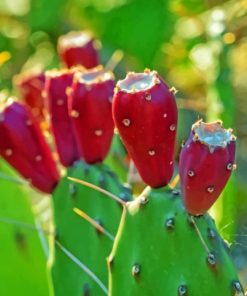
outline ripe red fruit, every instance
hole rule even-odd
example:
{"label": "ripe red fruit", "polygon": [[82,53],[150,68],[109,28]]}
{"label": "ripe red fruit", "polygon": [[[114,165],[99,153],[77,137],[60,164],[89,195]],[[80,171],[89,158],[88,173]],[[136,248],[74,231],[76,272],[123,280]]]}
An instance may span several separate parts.
{"label": "ripe red fruit", "polygon": [[114,77],[112,72],[106,71],[101,67],[97,67],[86,72],[79,72],[75,73],[71,94],[69,98],[69,106],[70,114],[72,118],[76,133],[78,145],[79,145],[82,158],[88,163],[94,163],[103,161],[107,154],[112,140],[114,127],[111,108],[111,103],[114,87]]}
{"label": "ripe red fruit", "polygon": [[129,73],[125,79],[117,83],[116,90],[113,101],[113,115],[116,126],[127,150],[130,156],[133,160],[144,182],[153,187],[159,187],[167,185],[173,174],[173,166],[177,121],[177,109],[174,95],[172,91],[155,71],[146,70],[144,73]]}
{"label": "ripe red fruit", "polygon": [[99,65],[99,61],[97,43],[88,32],[82,31],[72,31],[65,35],[60,36],[58,40],[58,52],[62,61],[69,67],[81,65],[87,68],[91,68],[95,67]]}
{"label": "ripe red fruit", "polygon": [[228,180],[235,165],[235,142],[236,138],[232,135],[232,131],[224,129],[221,122],[205,123],[200,120],[193,125],[190,136],[182,149],[180,157],[179,169],[181,181],[181,185],[185,206],[188,212],[192,215],[200,215],[205,213],[213,204],[220,195]]}
{"label": "ripe red fruit", "polygon": [[42,73],[35,74],[29,73],[31,74],[22,74],[15,76],[14,81],[15,84],[19,90],[21,98],[26,104],[30,106],[31,109],[34,116],[41,122],[44,118],[44,100],[42,94],[43,88],[44,90],[45,75]]}
{"label": "ripe red fruit", "polygon": [[9,99],[4,107],[3,111],[0,112],[0,155],[18,171],[22,176],[30,181],[33,186],[46,193],[51,193],[55,187],[59,179],[59,175],[54,161],[52,155],[39,127],[39,126],[31,112],[31,110],[25,105]]}
{"label": "ripe red fruit", "polygon": [[55,70],[46,72],[46,76],[45,91],[49,113],[50,113],[51,126],[57,150],[60,160],[63,165],[67,167],[73,164],[73,162],[80,158],[75,135],[73,127],[71,118],[68,112],[68,103],[67,96],[68,88],[72,85],[73,77],[75,69],[70,70]]}

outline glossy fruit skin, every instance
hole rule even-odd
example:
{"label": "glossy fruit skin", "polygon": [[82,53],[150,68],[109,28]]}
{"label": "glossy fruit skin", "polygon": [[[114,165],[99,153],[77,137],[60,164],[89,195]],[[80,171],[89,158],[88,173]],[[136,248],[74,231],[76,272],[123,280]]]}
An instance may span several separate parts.
{"label": "glossy fruit skin", "polygon": [[44,99],[42,95],[42,92],[44,88],[45,78],[45,77],[44,73],[40,73],[38,74],[31,74],[27,77],[23,76],[16,79],[16,84],[19,90],[22,99],[32,110],[33,115],[41,122],[44,118]]}
{"label": "glossy fruit skin", "polygon": [[34,187],[45,193],[51,193],[59,180],[59,175],[56,166],[49,148],[43,136],[38,124],[29,108],[23,104],[14,101],[5,108],[3,112],[0,113],[1,120],[0,121],[0,132],[1,136],[0,143],[0,155],[18,171],[22,176],[30,181]]}
{"label": "glossy fruit skin", "polygon": [[99,59],[98,52],[95,48],[94,44],[94,40],[89,40],[85,45],[77,47],[72,47],[64,49],[59,49],[59,54],[61,59],[68,68],[75,66],[81,65],[88,69],[95,67],[100,63]]}
{"label": "glossy fruit skin", "polygon": [[50,115],[51,127],[60,161],[66,167],[71,166],[74,162],[80,158],[78,149],[74,130],[71,118],[68,112],[68,105],[67,94],[68,88],[72,85],[73,77],[73,72],[69,71],[65,71],[57,76],[47,75],[46,77],[45,90],[48,108]]}
{"label": "glossy fruit skin", "polygon": [[[130,156],[133,160],[138,171],[144,182],[154,188],[161,187],[167,185],[172,177],[177,123],[177,109],[174,95],[159,76],[159,82],[153,86],[147,91],[140,91],[133,93],[129,93],[119,90],[115,93],[113,101],[113,118],[122,140]],[[146,99],[149,94],[152,100]]]}
{"label": "glossy fruit skin", "polygon": [[234,166],[235,156],[235,141],[230,141],[226,147],[216,147],[212,153],[207,145],[199,141],[193,141],[194,133],[192,131],[187,141],[181,150],[179,166],[179,171],[181,182],[181,187],[185,206],[190,215],[201,215],[207,212],[217,199],[224,188],[230,176]]}
{"label": "glossy fruit skin", "polygon": [[113,135],[114,125],[112,117],[112,105],[111,100],[113,95],[114,85],[114,80],[106,80],[108,81],[99,82],[89,85],[89,86],[78,81],[74,81],[70,98],[69,99],[69,110],[72,117],[73,124],[76,132],[77,142],[78,143],[81,157],[88,163],[91,164],[103,161],[107,155],[110,147]]}

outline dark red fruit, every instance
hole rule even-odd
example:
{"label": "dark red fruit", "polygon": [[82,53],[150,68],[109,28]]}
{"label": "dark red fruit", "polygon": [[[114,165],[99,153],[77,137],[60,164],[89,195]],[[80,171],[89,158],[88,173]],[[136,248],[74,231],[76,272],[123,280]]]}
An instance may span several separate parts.
{"label": "dark red fruit", "polygon": [[86,68],[91,68],[96,67],[99,63],[98,51],[97,47],[97,43],[88,32],[80,31],[73,31],[61,36],[58,41],[58,52],[62,61],[69,67],[80,65],[84,66]]}
{"label": "dark red fruit", "polygon": [[34,116],[41,122],[44,118],[44,100],[42,94],[42,92],[44,88],[45,76],[42,72],[38,74],[30,74],[22,75],[22,74],[15,77],[14,82],[17,87],[19,90],[21,98],[26,104],[30,106],[31,109]]}
{"label": "dark red fruit", "polygon": [[79,72],[75,73],[71,94],[69,98],[69,108],[75,129],[78,143],[79,145],[82,158],[88,163],[94,163],[103,161],[107,154],[112,140],[114,127],[111,108],[111,104],[114,86],[114,77],[112,72],[104,71],[102,67],[98,67],[83,73]]}
{"label": "dark red fruit", "polygon": [[18,171],[22,176],[30,181],[33,186],[42,191],[50,194],[54,189],[59,179],[59,175],[54,161],[52,155],[39,127],[39,125],[32,114],[31,110],[25,105],[9,99],[5,106],[3,111],[0,112],[0,155]]}
{"label": "dark red fruit", "polygon": [[70,70],[55,70],[46,72],[45,93],[48,105],[48,109],[50,114],[51,126],[55,141],[57,150],[60,160],[63,165],[67,167],[71,165],[80,158],[73,126],[71,118],[68,112],[68,106],[67,93],[72,83],[75,69]]}
{"label": "dark red fruit", "polygon": [[172,90],[166,85],[157,72],[147,70],[143,73],[129,73],[125,79],[118,82],[113,101],[113,115],[116,126],[130,156],[133,160],[144,182],[153,187],[159,187],[167,185],[173,174],[173,164],[175,143],[177,122],[177,109],[174,95]]}
{"label": "dark red fruit", "polygon": [[235,167],[235,142],[236,138],[232,135],[232,131],[224,129],[221,122],[205,123],[200,120],[193,125],[190,136],[182,149],[180,157],[179,169],[181,181],[181,185],[185,206],[188,212],[192,215],[200,215],[206,213],[220,195],[228,180],[232,171]]}

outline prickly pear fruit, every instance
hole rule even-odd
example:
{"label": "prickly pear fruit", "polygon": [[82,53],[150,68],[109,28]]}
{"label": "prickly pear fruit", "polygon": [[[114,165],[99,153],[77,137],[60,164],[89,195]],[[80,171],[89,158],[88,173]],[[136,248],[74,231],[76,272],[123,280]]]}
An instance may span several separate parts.
{"label": "prickly pear fruit", "polygon": [[91,68],[96,67],[99,63],[99,59],[98,55],[97,46],[96,47],[97,42],[93,39],[90,33],[85,31],[72,31],[65,35],[60,36],[58,40],[58,52],[62,61],[69,67],[81,65],[87,68]]}
{"label": "prickly pear fruit", "polygon": [[147,70],[143,73],[129,73],[125,79],[118,82],[113,101],[113,115],[115,123],[125,146],[130,156],[133,160],[144,182],[153,187],[159,187],[167,185],[171,178],[173,173],[173,163],[177,122],[177,109],[174,95],[156,71],[151,71]]}
{"label": "prickly pear fruit", "polygon": [[240,283],[232,261],[224,242],[220,236],[211,217],[206,214],[199,217],[190,217],[184,208],[181,197],[178,191],[172,191],[167,187],[155,189],[146,188],[138,198],[128,203],[124,211],[111,254],[108,259],[109,272],[109,296],[117,296],[121,295],[128,296],[187,296],[213,296],[222,295],[226,296],[243,295],[243,289]]}
{"label": "prickly pear fruit", "polygon": [[107,154],[112,140],[114,127],[111,108],[112,106],[111,102],[113,94],[114,84],[114,77],[112,72],[106,71],[101,67],[97,67],[86,72],[79,72],[75,73],[71,93],[69,99],[69,110],[75,129],[78,143],[82,157],[86,162],[91,164],[103,161]]}
{"label": "prickly pear fruit", "polygon": [[32,114],[31,110],[26,106],[11,99],[9,99],[3,107],[3,111],[0,112],[0,155],[18,171],[24,178],[28,179],[33,186],[46,193],[51,193],[55,187],[59,179],[59,175],[51,153],[37,122]]}
{"label": "prickly pear fruit", "polygon": [[39,120],[43,120],[44,116],[44,100],[42,94],[43,89],[44,87],[45,77],[44,73],[40,73],[36,74],[22,74],[15,76],[14,81],[14,83],[17,87],[20,93],[20,97],[25,103],[31,107],[33,115]]}
{"label": "prickly pear fruit", "polygon": [[73,162],[79,159],[79,154],[76,141],[74,130],[72,124],[71,118],[68,113],[67,90],[72,85],[74,70],[54,70],[46,72],[45,91],[49,113],[50,113],[51,126],[56,145],[57,150],[60,160],[63,165],[67,167],[73,164]]}
{"label": "prickly pear fruit", "polygon": [[183,194],[186,210],[193,215],[200,215],[205,213],[213,204],[219,196],[226,184],[235,166],[235,142],[236,138],[232,135],[232,131],[224,129],[220,121],[209,123],[205,123],[200,120],[193,125],[190,136],[182,149],[180,157],[179,169],[181,181],[181,187]]}

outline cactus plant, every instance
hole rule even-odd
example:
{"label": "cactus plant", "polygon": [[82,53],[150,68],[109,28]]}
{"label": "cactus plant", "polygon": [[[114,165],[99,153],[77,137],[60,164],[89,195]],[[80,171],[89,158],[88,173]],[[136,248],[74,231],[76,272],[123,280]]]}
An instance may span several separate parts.
{"label": "cactus plant", "polygon": [[35,291],[35,295],[40,296],[48,295],[48,286],[46,270],[46,255],[40,243],[39,234],[36,230],[37,226],[36,219],[32,211],[31,205],[30,196],[36,194],[32,191],[27,190],[26,182],[23,182],[4,160],[0,159],[0,233],[1,241],[0,250],[1,254],[0,277],[0,295],[27,295],[29,291]]}
{"label": "cactus plant", "polygon": [[[113,112],[115,122],[128,151],[132,155],[141,176],[143,176],[141,164],[150,150],[145,141],[142,148],[144,152],[139,159],[134,155],[140,150],[140,143],[133,140],[135,136],[142,133],[144,137],[148,124],[160,123],[148,130],[153,150],[152,161],[146,160],[145,165],[148,178],[153,172],[157,182],[147,183],[155,188],[147,187],[141,195],[135,200],[126,204],[111,255],[108,259],[109,273],[109,296],[119,295],[119,291],[125,291],[123,295],[167,295],[171,296],[184,295],[194,296],[223,295],[243,295],[243,290],[224,242],[216,230],[213,220],[208,214],[204,214],[208,207],[204,207],[204,196],[197,196],[198,203],[204,215],[197,217],[189,215],[183,204],[182,199],[178,190],[172,191],[169,187],[162,187],[171,177],[170,170],[165,170],[160,183],[160,176],[154,168],[160,167],[161,159],[159,147],[166,146],[166,138],[170,139],[166,122],[161,120],[162,112],[156,112],[155,118],[150,110],[155,108],[156,104],[163,105],[167,99],[164,93],[150,101],[149,111],[145,110],[146,99],[143,95],[142,82],[144,74],[134,73],[119,83],[113,101]],[[196,186],[193,192],[188,191],[188,184],[183,175],[188,172],[190,163],[202,168],[204,164],[203,159],[209,157],[205,147],[199,147],[197,154],[192,142],[182,156],[180,169],[182,180],[182,192],[187,194],[186,200],[192,200],[191,204],[196,204],[194,196],[198,190]],[[227,139],[223,139],[228,149],[222,151],[215,147],[215,156],[220,166],[220,173],[225,165],[225,161],[234,162],[234,146],[231,135]],[[219,135],[219,129],[215,128],[215,124],[205,126],[201,122],[193,127],[203,126],[210,131],[215,141],[214,146],[220,146],[222,139]],[[214,180],[218,186],[214,197],[214,201],[223,188],[229,175],[227,172],[223,181]],[[139,113],[127,126],[123,123],[125,118],[131,118],[132,112],[132,107],[138,105]],[[145,93],[150,93],[153,86],[152,80],[145,80]],[[205,131],[201,129],[196,131],[202,136],[201,141],[207,141]],[[172,160],[174,145],[167,152],[166,158]],[[198,184],[205,182],[205,176],[202,180],[198,170]],[[160,138],[160,131],[166,131],[164,139]],[[150,111],[151,113],[151,123],[147,123]],[[223,136],[229,133],[221,128]],[[197,266],[196,273],[192,266]],[[211,199],[207,206],[213,204]],[[202,156],[202,164],[199,160]],[[161,139],[159,143],[156,139]],[[233,150],[229,147],[233,145]]]}
{"label": "cactus plant", "polygon": [[218,233],[212,219],[207,215],[196,218],[189,216],[183,206],[180,194],[167,188],[153,189],[147,188],[136,200],[127,204],[117,235],[112,252],[108,259],[108,264],[110,273],[109,284],[109,296],[119,295],[119,291],[124,291],[125,296],[145,295],[193,296],[224,295],[228,296],[237,295],[243,295],[243,291],[232,262],[224,242]]}
{"label": "cactus plant", "polygon": [[[129,189],[124,187],[113,172],[102,162],[107,155],[113,136],[113,120],[111,114],[111,101],[114,85],[113,74],[100,68],[84,71],[77,69],[54,71],[49,71],[46,75],[45,89],[52,125],[53,134],[61,163],[68,168],[66,173],[60,181],[57,169],[50,150],[47,145],[37,122],[28,107],[23,104],[11,99],[4,103],[3,109],[0,115],[0,130],[2,137],[0,143],[0,153],[22,176],[30,181],[34,187],[43,192],[52,194],[52,200],[56,235],[50,241],[51,248],[49,264],[51,272],[52,286],[51,291],[56,295],[80,295],[90,293],[100,296],[102,292],[93,279],[81,270],[66,255],[61,246],[67,250],[88,268],[93,270],[102,283],[107,287],[108,275],[106,258],[110,251],[121,216],[122,208],[116,201],[106,197],[101,193],[92,190],[86,187],[76,184],[67,177],[82,179],[107,190],[120,197],[118,201],[130,199]],[[92,226],[75,213],[74,209],[83,211],[96,221],[97,228]],[[73,75],[76,75],[70,94],[69,109],[67,102],[68,88],[72,83]],[[90,89],[86,89],[82,82],[84,78],[90,85]],[[107,230],[108,236],[98,232],[100,227]],[[80,123],[88,128],[81,129]],[[80,161],[81,156],[86,162]],[[75,111],[79,113],[75,117]],[[76,139],[80,145],[78,147]]]}
{"label": "cactus plant", "polygon": [[[235,137],[218,122],[207,124],[201,121],[194,125],[190,136],[182,151],[179,168],[181,179],[182,196],[179,189],[173,190],[169,184],[173,175],[175,146],[177,123],[177,109],[175,99],[175,88],[170,88],[156,71],[145,70],[144,73],[129,73],[125,79],[118,82],[114,91],[114,74],[98,65],[98,54],[91,37],[83,33],[73,32],[60,38],[58,46],[60,56],[70,69],[47,71],[44,92],[51,122],[52,132],[60,162],[64,167],[61,179],[49,148],[43,136],[38,123],[29,109],[21,103],[9,101],[0,113],[0,131],[3,136],[0,142],[0,153],[22,176],[30,181],[39,190],[52,195],[54,234],[50,240],[50,251],[49,266],[51,285],[51,293],[57,296],[72,295],[97,296],[108,294],[107,284],[109,280],[109,296],[167,295],[172,296],[243,295],[243,290],[228,252],[228,247],[218,233],[213,220],[206,212],[221,193],[234,167],[235,149]],[[132,201],[129,190],[104,163],[112,141],[114,126],[114,121],[122,140],[141,177],[148,186],[139,197]],[[79,63],[85,67],[71,68]],[[210,168],[215,171],[211,175],[207,173]],[[191,269],[197,265],[197,272]]]}
{"label": "cactus plant", "polygon": [[[89,188],[76,184],[64,177],[54,192],[53,197],[54,218],[56,233],[56,240],[64,246],[91,270],[96,274],[103,284],[107,287],[108,277],[106,258],[110,252],[120,219],[122,211],[121,205],[117,204],[117,202],[104,195]],[[98,287],[97,283],[74,264],[67,257],[54,242],[55,249],[51,269],[52,279],[55,295],[61,296],[70,294],[75,296],[84,295],[104,295],[103,291]],[[89,165],[79,161],[76,165],[68,170],[68,176],[89,182],[99,186],[127,200],[130,199],[128,189],[124,188],[113,173],[104,164],[99,164]],[[74,208],[82,210],[108,231],[111,235],[111,238],[101,233],[94,227],[73,212]]]}
{"label": "cactus plant", "polygon": [[[75,75],[69,99],[69,112],[73,119],[72,121],[80,149],[81,156],[87,163],[80,161],[68,170],[68,176],[97,185],[126,200],[130,199],[128,191],[123,187],[116,177],[102,162],[106,156],[113,136],[113,121],[111,115],[111,103],[109,99],[113,94],[113,79],[112,74],[100,68],[87,71],[82,73],[78,71]],[[76,257],[95,273],[107,287],[107,273],[106,258],[111,249],[112,244],[121,216],[121,206],[114,200],[105,197],[100,193],[85,187],[75,185],[65,177],[53,193],[54,220],[56,229],[56,240],[71,251]],[[70,261],[60,249],[56,246],[52,267],[52,277],[55,295],[89,295],[103,295],[101,290],[93,280]],[[74,208],[85,211],[87,215],[94,219],[111,234],[110,238],[99,233],[97,229],[89,225],[87,221],[84,221],[73,212]],[[61,278],[66,279],[61,284]]]}

